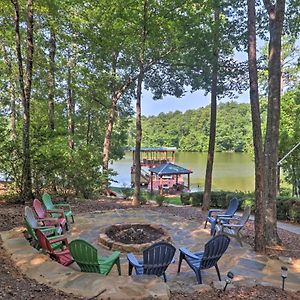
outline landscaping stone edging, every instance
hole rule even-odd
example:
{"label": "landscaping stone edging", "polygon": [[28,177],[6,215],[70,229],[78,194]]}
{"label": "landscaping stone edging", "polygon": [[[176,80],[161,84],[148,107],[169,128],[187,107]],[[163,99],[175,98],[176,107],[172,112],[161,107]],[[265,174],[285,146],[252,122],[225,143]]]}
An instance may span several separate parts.
{"label": "landscaping stone edging", "polygon": [[154,276],[104,276],[94,273],[83,273],[61,265],[50,259],[48,256],[41,253],[29,245],[23,234],[24,228],[20,227],[9,231],[0,232],[0,235],[3,241],[3,247],[9,254],[11,258],[20,271],[28,277],[58,290],[81,297],[97,299],[123,300],[136,299],[157,299],[166,300],[170,298],[170,292],[169,288],[161,279]]}

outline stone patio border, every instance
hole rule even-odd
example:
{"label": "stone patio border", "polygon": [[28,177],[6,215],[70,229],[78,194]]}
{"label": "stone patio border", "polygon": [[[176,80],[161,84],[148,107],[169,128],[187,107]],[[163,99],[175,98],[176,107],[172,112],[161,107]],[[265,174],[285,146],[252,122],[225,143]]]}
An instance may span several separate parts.
{"label": "stone patio border", "polygon": [[168,286],[159,278],[155,276],[105,276],[94,273],[85,273],[79,272],[68,267],[65,267],[50,259],[47,255],[43,254],[32,247],[30,245],[23,235],[25,228],[19,227],[8,231],[0,232],[1,237],[3,241],[3,247],[9,254],[11,258],[20,271],[30,279],[34,279],[40,283],[46,284],[52,288],[81,297],[96,299],[124,300],[135,299],[157,299],[166,300],[170,298],[170,291]]}

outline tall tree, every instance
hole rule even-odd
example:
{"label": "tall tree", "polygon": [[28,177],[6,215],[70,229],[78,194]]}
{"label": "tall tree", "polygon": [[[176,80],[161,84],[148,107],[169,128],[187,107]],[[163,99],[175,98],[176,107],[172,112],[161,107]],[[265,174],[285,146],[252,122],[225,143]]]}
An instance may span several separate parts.
{"label": "tall tree", "polygon": [[279,238],[277,232],[276,194],[277,192],[277,173],[279,129],[280,119],[280,108],[281,86],[281,40],[283,25],[285,10],[285,0],[276,0],[274,5],[271,0],[264,0],[264,5],[269,17],[269,31],[270,35],[269,46],[268,72],[269,70],[268,91],[268,106],[267,121],[266,136],[264,148],[265,156],[264,164],[265,176],[264,178],[266,206],[265,235],[267,245],[273,245],[279,243]]}
{"label": "tall tree", "polygon": [[139,76],[137,80],[137,86],[136,109],[136,134],[135,153],[134,162],[135,170],[134,179],[135,187],[133,199],[132,204],[135,206],[139,205],[140,201],[141,164],[140,159],[140,154],[142,138],[141,110],[142,86],[144,79],[145,52],[146,43],[148,28],[147,30],[148,7],[148,0],[144,0],[143,6],[143,10],[142,15],[143,13],[142,21],[141,26],[142,24],[141,35],[141,47],[139,57]]}
{"label": "tall tree", "polygon": [[208,150],[207,163],[206,168],[205,183],[202,209],[205,211],[209,209],[210,204],[212,181],[212,177],[214,157],[215,146],[216,130],[217,108],[218,79],[219,61],[219,41],[220,11],[220,4],[218,0],[216,0],[215,3],[214,14],[213,47],[212,77],[211,86],[211,103],[210,126],[209,145]]}
{"label": "tall tree", "polygon": [[248,8],[248,60],[249,68],[250,90],[250,98],[252,118],[252,124],[253,140],[255,160],[255,250],[263,252],[265,251],[265,238],[264,234],[265,222],[264,184],[264,157],[262,136],[261,127],[260,106],[259,102],[258,81],[257,61],[256,54],[256,17],[255,0],[247,0]]}
{"label": "tall tree", "polygon": [[20,8],[18,0],[11,0],[14,7],[15,15],[15,40],[19,74],[19,81],[23,110],[23,159],[22,182],[22,201],[24,202],[32,199],[31,163],[30,150],[30,102],[32,82],[33,62],[33,54],[34,50],[33,37],[33,0],[27,0],[26,30],[27,39],[26,46],[26,62],[25,75],[23,68],[23,60],[21,48],[20,25]]}

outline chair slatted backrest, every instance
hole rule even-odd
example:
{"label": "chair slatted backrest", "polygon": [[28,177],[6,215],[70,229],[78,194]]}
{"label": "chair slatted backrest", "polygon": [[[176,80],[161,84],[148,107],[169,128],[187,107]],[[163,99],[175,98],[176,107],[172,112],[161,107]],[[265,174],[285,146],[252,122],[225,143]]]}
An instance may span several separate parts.
{"label": "chair slatted backrest", "polygon": [[34,229],[38,227],[39,227],[38,223],[33,211],[30,207],[26,206],[25,209],[25,218],[29,225]]}
{"label": "chair slatted backrest", "polygon": [[49,253],[53,253],[53,250],[47,238],[43,233],[41,230],[37,229],[35,230],[38,241],[38,242],[40,246],[44,251]]}
{"label": "chair slatted backrest", "polygon": [[[240,225],[244,226],[249,219],[251,212],[251,207],[249,206],[247,206],[244,210],[243,214],[238,223]],[[239,230],[240,230],[244,227],[240,227]]]}
{"label": "chair slatted backrest", "polygon": [[52,201],[51,197],[48,193],[44,193],[42,196],[42,199],[43,203],[47,210],[52,210],[54,209],[54,205]]}
{"label": "chair slatted backrest", "polygon": [[40,218],[46,218],[47,216],[45,210],[42,205],[41,203],[38,199],[34,199],[33,204],[34,211],[35,211],[39,219]]}
{"label": "chair slatted backrest", "polygon": [[160,242],[151,246],[143,251],[143,254],[144,274],[161,276],[166,270],[170,263],[172,262],[176,249],[174,246],[166,242]]}
{"label": "chair slatted backrest", "polygon": [[80,268],[82,272],[95,272],[100,273],[100,266],[98,260],[97,249],[92,245],[87,242],[87,241],[79,239],[74,240],[69,243],[69,248],[71,255]]}
{"label": "chair slatted backrest", "polygon": [[237,210],[239,205],[239,200],[235,197],[231,199],[228,207],[225,213],[223,214],[228,215],[229,215],[233,216]]}
{"label": "chair slatted backrest", "polygon": [[200,269],[207,269],[212,267],[216,265],[218,261],[227,249],[230,242],[230,238],[226,236],[221,234],[221,235],[216,236],[211,239],[205,244],[205,248],[202,260],[201,259]]}

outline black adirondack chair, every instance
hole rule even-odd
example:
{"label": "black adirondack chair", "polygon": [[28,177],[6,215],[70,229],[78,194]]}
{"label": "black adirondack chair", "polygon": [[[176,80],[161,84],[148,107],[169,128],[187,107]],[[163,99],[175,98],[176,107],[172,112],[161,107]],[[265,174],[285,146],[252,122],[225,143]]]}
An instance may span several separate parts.
{"label": "black adirondack chair", "polygon": [[150,275],[163,276],[165,282],[167,282],[165,272],[169,265],[173,260],[176,249],[174,246],[166,242],[159,242],[154,244],[143,251],[143,260],[141,261],[136,258],[133,253],[128,253],[127,257],[129,264],[129,276],[132,275],[132,271],[134,267],[137,275]]}
{"label": "black adirondack chair", "polygon": [[184,248],[179,249],[180,253],[178,269],[178,273],[180,273],[181,265],[184,259],[190,267],[195,273],[197,278],[197,283],[202,284],[201,270],[210,268],[215,267],[219,279],[221,282],[221,277],[217,263],[228,247],[230,242],[230,238],[224,235],[218,235],[209,240],[205,245],[205,248],[204,252],[200,252],[192,253],[188,249]]}
{"label": "black adirondack chair", "polygon": [[210,209],[205,223],[204,228],[206,228],[208,221],[211,225],[211,235],[214,235],[215,231],[215,226],[219,220],[220,218],[229,217],[227,218],[233,217],[233,216],[237,210],[239,205],[239,200],[235,197],[231,199],[227,209],[226,210],[216,209]]}

